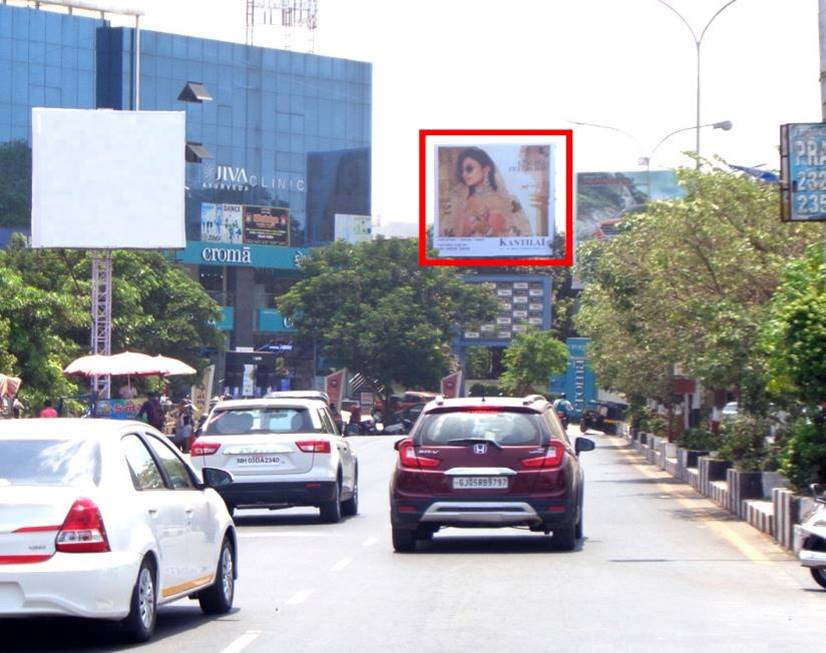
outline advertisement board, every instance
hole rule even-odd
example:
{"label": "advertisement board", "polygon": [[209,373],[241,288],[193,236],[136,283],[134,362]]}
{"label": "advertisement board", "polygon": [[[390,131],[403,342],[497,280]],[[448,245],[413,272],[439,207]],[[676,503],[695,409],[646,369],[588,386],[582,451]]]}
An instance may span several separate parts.
{"label": "advertisement board", "polygon": [[335,240],[343,240],[349,243],[354,244],[361,242],[366,242],[372,240],[372,217],[368,215],[335,214]]}
{"label": "advertisement board", "polygon": [[177,249],[185,247],[185,112],[86,110],[36,107],[32,109],[32,246],[38,248],[121,249]]}
{"label": "advertisement board", "polygon": [[482,143],[478,146],[436,146],[437,202],[434,226],[434,246],[440,257],[497,257],[550,256],[552,252],[554,216],[551,200],[553,188],[554,145],[525,142],[520,144],[500,144]]}
{"label": "advertisement board", "polygon": [[201,241],[234,244],[241,244],[243,240],[243,206],[236,204],[223,204],[201,203]]}
{"label": "advertisement board", "polygon": [[243,206],[243,215],[244,231],[243,235],[244,243],[251,244],[289,246],[289,222],[290,216],[289,209],[284,208],[257,206]]}

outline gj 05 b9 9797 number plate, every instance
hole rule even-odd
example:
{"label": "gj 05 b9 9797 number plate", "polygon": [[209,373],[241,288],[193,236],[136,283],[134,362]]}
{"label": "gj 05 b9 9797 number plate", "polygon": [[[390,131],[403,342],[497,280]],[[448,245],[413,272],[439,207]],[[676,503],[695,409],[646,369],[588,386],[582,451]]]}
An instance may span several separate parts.
{"label": "gj 05 b9 9797 number plate", "polygon": [[453,489],[505,489],[509,486],[507,477],[483,477],[457,477],[453,478]]}

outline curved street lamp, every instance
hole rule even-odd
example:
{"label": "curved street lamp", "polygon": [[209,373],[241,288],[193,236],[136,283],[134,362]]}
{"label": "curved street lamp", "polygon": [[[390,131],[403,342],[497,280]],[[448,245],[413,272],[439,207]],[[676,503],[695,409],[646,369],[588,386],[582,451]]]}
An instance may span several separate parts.
{"label": "curved street lamp", "polygon": [[[691,130],[709,127],[726,131],[731,130],[733,126],[732,122],[727,120],[717,122],[680,128],[670,132],[660,139],[647,156],[641,156],[638,160],[639,165],[644,165],[646,168],[646,176],[649,200],[651,197],[651,161],[658,148],[670,138],[676,134]],[[614,131],[623,134],[635,142],[641,151],[642,147],[640,141],[633,134],[620,128],[609,125],[582,121],[568,120],[569,123],[582,126],[594,127]]]}
{"label": "curved street lamp", "polygon": [[708,21],[700,33],[699,37],[683,15],[667,2],[664,0],[656,0],[676,14],[689,30],[694,41],[696,49],[696,116],[695,125],[696,135],[695,150],[697,157],[696,166],[699,170],[700,164],[700,129],[703,125],[700,124],[701,120],[700,102],[701,76],[701,47],[702,41],[709,27],[716,18],[728,7],[733,4],[737,0],[730,0],[718,10]]}

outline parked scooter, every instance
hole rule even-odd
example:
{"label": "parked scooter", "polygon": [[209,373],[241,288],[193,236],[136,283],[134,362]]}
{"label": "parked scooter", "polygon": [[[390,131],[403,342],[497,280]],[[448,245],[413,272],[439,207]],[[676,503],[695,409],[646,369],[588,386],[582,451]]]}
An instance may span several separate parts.
{"label": "parked scooter", "polygon": [[802,566],[809,568],[813,578],[821,587],[826,588],[826,485],[818,484],[812,484],[810,488],[817,503],[816,507],[804,522],[798,527],[796,548]]}

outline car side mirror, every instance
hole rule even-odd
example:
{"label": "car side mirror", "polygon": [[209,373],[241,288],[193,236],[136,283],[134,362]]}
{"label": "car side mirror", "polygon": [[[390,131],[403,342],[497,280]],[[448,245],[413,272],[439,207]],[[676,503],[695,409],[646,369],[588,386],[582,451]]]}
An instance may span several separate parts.
{"label": "car side mirror", "polygon": [[826,484],[811,484],[809,487],[812,494],[815,500],[821,503],[826,503]]}
{"label": "car side mirror", "polygon": [[234,478],[231,473],[221,469],[215,468],[209,468],[207,467],[202,469],[202,476],[204,481],[204,485],[208,487],[218,487],[230,485],[234,482]]}
{"label": "car side mirror", "polygon": [[575,440],[575,452],[578,454],[585,451],[591,451],[595,449],[595,442],[587,438],[581,437],[577,437]]}

